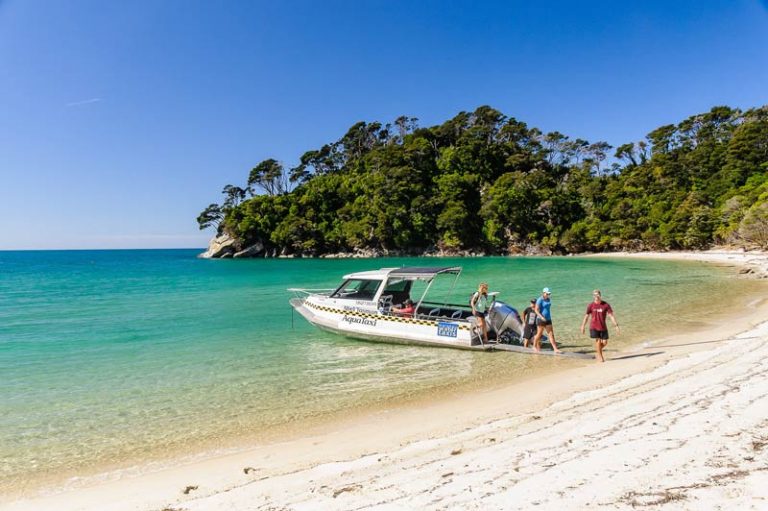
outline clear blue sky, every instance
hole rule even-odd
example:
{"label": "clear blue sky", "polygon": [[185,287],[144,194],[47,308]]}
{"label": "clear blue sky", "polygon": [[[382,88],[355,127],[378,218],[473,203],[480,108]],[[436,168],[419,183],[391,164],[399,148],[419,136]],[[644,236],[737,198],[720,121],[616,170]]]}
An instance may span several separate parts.
{"label": "clear blue sky", "polygon": [[270,156],[291,167],[304,151],[337,139],[357,120],[389,122],[401,114],[419,118],[422,126],[440,123],[459,112],[487,104],[543,130],[617,144],[641,139],[651,130],[721,104],[744,108],[768,104],[768,0],[584,1],[264,1],[133,0],[121,3],[97,0],[0,0],[0,249],[59,248],[203,247],[212,232],[199,232],[194,218],[208,203],[220,201],[220,189],[227,183],[244,185],[249,169]]}

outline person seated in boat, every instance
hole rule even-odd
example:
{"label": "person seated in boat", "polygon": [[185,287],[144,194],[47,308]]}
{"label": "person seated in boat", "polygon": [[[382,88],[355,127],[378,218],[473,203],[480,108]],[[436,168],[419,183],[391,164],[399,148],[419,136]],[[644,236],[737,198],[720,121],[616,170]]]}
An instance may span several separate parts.
{"label": "person seated in boat", "polygon": [[415,311],[415,307],[413,302],[410,298],[405,300],[401,307],[393,307],[392,311],[395,315],[403,317],[413,317]]}

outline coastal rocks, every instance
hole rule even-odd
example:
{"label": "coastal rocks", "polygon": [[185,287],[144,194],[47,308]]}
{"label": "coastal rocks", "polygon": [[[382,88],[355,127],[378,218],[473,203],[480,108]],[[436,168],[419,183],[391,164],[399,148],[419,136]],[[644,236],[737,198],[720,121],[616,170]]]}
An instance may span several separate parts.
{"label": "coastal rocks", "polygon": [[460,257],[465,258],[480,257],[484,257],[488,254],[480,250],[472,250],[468,249],[466,250],[436,246],[432,246],[418,253],[408,255],[415,255],[421,257]]}
{"label": "coastal rocks", "polygon": [[365,258],[398,257],[485,257],[487,254],[481,251],[463,250],[448,250],[431,247],[424,250],[393,250],[373,248],[358,248],[351,252],[343,252],[324,254],[317,256],[321,258],[338,259]]}
{"label": "coastal rocks", "polygon": [[739,276],[744,278],[759,279],[764,279],[768,278],[768,265],[762,266],[758,264],[750,263],[746,263],[750,266],[742,267],[738,272]]}
{"label": "coastal rocks", "polygon": [[208,249],[197,257],[209,259],[233,257],[238,250],[238,240],[225,233],[224,233],[211,239]]}
{"label": "coastal rocks", "polygon": [[395,256],[388,251],[384,251],[376,249],[356,249],[352,252],[342,252],[320,255],[321,258],[341,259],[352,258],[374,258],[391,256]]}
{"label": "coastal rocks", "polygon": [[553,251],[549,248],[542,246],[525,243],[519,242],[521,243],[510,243],[507,247],[507,255],[526,256],[550,256],[554,255]]}
{"label": "coastal rocks", "polygon": [[457,257],[462,258],[485,257],[487,254],[483,252],[476,252],[469,250],[440,250],[432,253],[425,253],[424,256],[427,257]]}
{"label": "coastal rocks", "polygon": [[768,252],[758,251],[738,251],[710,250],[709,254],[716,254],[724,256],[728,261],[736,264],[741,267],[738,271],[738,276],[742,278],[753,279],[768,279],[768,258],[766,258]]}
{"label": "coastal rocks", "polygon": [[241,246],[240,241],[225,233],[223,233],[210,240],[208,249],[197,257],[208,259],[243,258],[249,258],[259,256],[264,252],[265,248],[262,242],[257,242],[241,250]]}
{"label": "coastal rocks", "polygon": [[256,242],[256,243],[240,251],[234,253],[233,256],[235,258],[245,258],[254,257],[260,254],[264,251],[264,245],[260,242]]}

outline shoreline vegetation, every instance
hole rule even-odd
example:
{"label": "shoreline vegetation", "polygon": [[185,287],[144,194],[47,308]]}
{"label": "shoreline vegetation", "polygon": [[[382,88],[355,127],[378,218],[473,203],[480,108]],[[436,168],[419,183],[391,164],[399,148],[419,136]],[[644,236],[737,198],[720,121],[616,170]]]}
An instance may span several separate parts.
{"label": "shoreline vegetation", "polygon": [[[278,441],[248,446],[238,452],[186,459],[168,467],[135,467],[121,476],[70,482],[68,489],[52,488],[0,503],[0,510],[145,510],[206,511],[236,509],[465,509],[469,507],[516,509],[582,509],[595,504],[626,510],[672,502],[683,510],[710,507],[757,509],[768,503],[768,443],[765,410],[768,406],[768,373],[763,362],[768,353],[768,301],[760,290],[717,317],[703,318],[700,330],[669,333],[651,342],[618,350],[609,346],[606,364],[580,364],[557,373],[559,377],[539,376],[479,392],[475,390],[415,404],[355,414]],[[768,252],[707,251],[700,252],[596,254],[589,257],[634,257],[700,261],[734,267],[734,277],[754,278],[768,273]]]}
{"label": "shoreline vegetation", "polygon": [[390,124],[357,122],[338,140],[305,152],[290,169],[274,159],[263,160],[250,171],[245,186],[225,185],[223,203],[209,205],[197,218],[200,229],[213,228],[217,233],[203,257],[369,257],[379,255],[547,255],[592,252],[694,250],[724,245],[768,249],[768,105],[744,110],[721,106],[649,132],[644,140],[619,145],[575,139],[556,131],[547,133],[485,105],[436,126],[420,127],[416,118],[401,116]]}

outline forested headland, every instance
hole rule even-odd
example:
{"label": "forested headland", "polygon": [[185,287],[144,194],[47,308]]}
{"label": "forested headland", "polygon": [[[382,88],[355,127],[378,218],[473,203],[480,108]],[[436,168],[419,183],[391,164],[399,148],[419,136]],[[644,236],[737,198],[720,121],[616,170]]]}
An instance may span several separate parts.
{"label": "forested headland", "polygon": [[556,131],[547,133],[487,106],[461,113],[440,125],[420,128],[415,118],[400,117],[390,124],[357,122],[338,140],[302,154],[297,165],[289,168],[270,158],[251,169],[244,186],[225,185],[223,204],[211,204],[197,217],[201,230],[212,226],[228,248],[212,256],[263,255],[319,256],[334,253],[409,254],[435,253],[450,254],[577,253],[587,251],[698,249],[721,244],[768,248],[768,105],[743,111],[723,105],[649,132],[644,140],[613,147],[606,142],[575,139]]}

